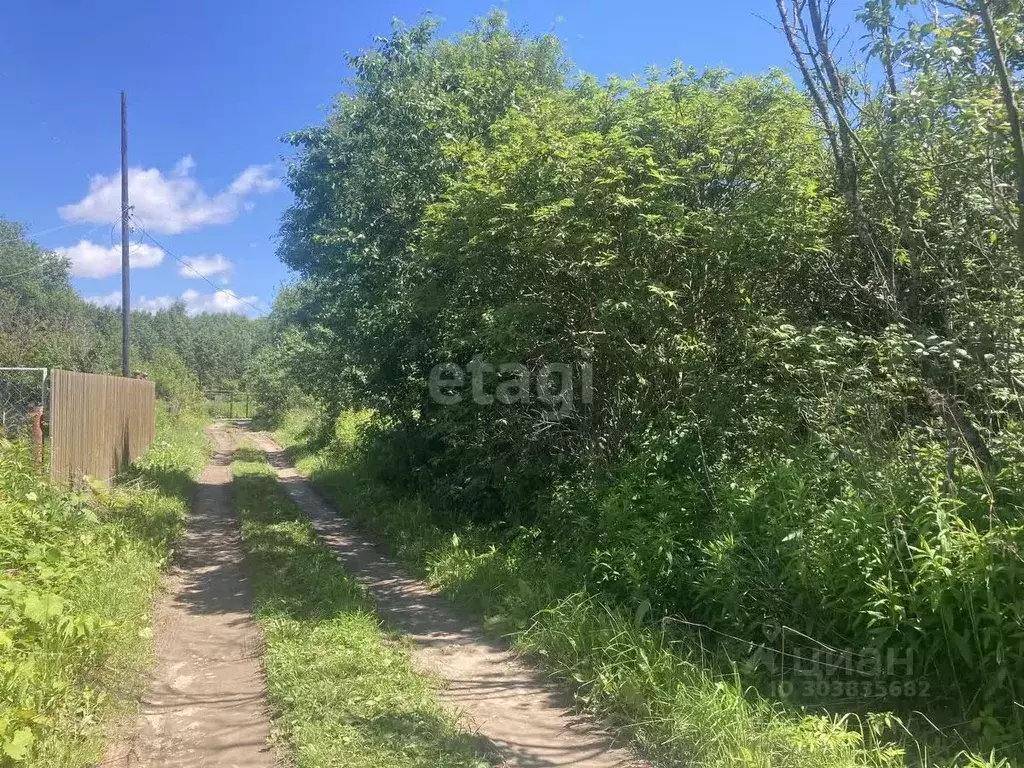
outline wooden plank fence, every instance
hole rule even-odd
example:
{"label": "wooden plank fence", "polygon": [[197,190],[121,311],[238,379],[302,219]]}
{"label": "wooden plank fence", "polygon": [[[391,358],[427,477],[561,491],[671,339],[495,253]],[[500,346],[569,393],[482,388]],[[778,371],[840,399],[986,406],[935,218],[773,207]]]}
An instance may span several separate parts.
{"label": "wooden plank fence", "polygon": [[51,374],[50,405],[50,476],[56,481],[73,486],[80,486],[83,475],[108,482],[143,453],[153,439],[155,427],[155,387],[150,381],[112,376],[71,372],[54,369]]}

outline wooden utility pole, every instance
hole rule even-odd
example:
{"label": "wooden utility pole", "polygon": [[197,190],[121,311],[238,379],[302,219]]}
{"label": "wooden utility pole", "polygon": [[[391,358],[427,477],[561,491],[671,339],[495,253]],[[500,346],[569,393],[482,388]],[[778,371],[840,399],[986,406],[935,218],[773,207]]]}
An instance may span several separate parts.
{"label": "wooden utility pole", "polygon": [[130,377],[129,344],[130,285],[129,243],[129,228],[128,217],[129,211],[128,190],[127,143],[127,110],[126,93],[121,91],[121,233],[122,321],[122,376]]}

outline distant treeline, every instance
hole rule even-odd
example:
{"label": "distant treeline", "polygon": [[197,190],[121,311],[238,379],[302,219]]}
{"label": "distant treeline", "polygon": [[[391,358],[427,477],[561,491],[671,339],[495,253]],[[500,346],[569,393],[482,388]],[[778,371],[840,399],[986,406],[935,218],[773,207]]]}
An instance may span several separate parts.
{"label": "distant treeline", "polygon": [[[0,366],[38,366],[99,373],[119,373],[121,369],[121,312],[84,301],[70,285],[68,260],[26,239],[23,227],[0,218]],[[264,322],[235,314],[211,314],[189,315],[183,302],[157,312],[133,311],[131,315],[131,368],[156,378],[158,387],[186,386],[208,388],[242,386],[248,365],[266,341]]]}

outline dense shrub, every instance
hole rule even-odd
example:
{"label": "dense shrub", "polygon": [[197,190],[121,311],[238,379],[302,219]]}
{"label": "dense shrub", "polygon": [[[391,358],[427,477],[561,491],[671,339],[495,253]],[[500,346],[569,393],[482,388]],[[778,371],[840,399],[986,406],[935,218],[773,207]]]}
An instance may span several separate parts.
{"label": "dense shrub", "polygon": [[[1013,157],[1014,127],[999,59],[1014,85],[1020,77],[1021,16],[1012,4],[980,3],[922,23],[904,3],[869,2],[861,16],[868,55],[862,71],[890,73],[877,87],[831,71],[833,36],[821,0],[779,4],[806,92],[776,72],[756,77],[676,67],[633,80],[569,78],[556,41],[514,33],[495,15],[452,40],[436,40],[432,23],[401,29],[352,62],[356,76],[324,125],[292,136],[301,153],[289,176],[297,201],[285,217],[280,255],[302,277],[277,315],[292,334],[280,364],[330,420],[346,407],[373,408],[361,456],[378,481],[407,498],[385,532],[403,549],[425,556],[455,535],[448,554],[427,564],[439,580],[493,586],[505,608],[533,608],[580,589],[661,629],[704,625],[714,658],[766,692],[779,681],[779,671],[751,657],[751,646],[791,655],[796,647],[871,655],[895,651],[905,664],[898,687],[812,702],[858,713],[928,707],[927,718],[950,738],[1018,754],[1024,737],[1019,691],[1024,653],[1020,589],[1022,405],[1024,248],[1013,216],[1024,173]],[[533,392],[501,402],[496,388],[536,382],[551,363],[569,364],[578,385],[568,403]],[[462,385],[430,386],[440,364],[476,368]],[[549,588],[516,585],[524,569],[543,573]],[[592,375],[593,397],[583,397],[578,384]],[[470,600],[493,605],[483,586]]]}

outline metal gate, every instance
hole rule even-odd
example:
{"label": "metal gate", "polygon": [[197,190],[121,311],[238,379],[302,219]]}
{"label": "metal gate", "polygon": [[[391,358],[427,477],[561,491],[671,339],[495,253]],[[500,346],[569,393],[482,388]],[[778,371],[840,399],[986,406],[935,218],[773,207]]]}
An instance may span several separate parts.
{"label": "metal gate", "polygon": [[204,395],[207,402],[207,408],[210,415],[215,418],[240,419],[247,419],[251,417],[251,400],[250,393],[246,391],[239,391],[228,389],[205,390]]}

